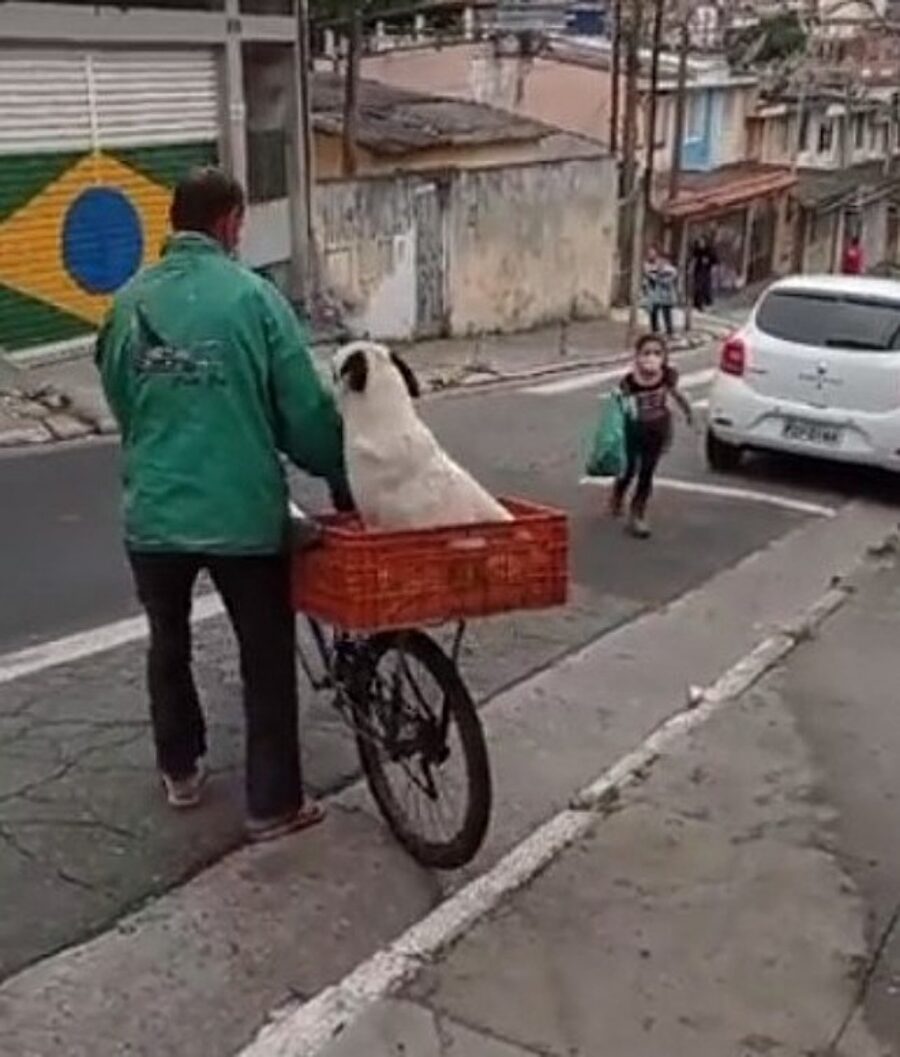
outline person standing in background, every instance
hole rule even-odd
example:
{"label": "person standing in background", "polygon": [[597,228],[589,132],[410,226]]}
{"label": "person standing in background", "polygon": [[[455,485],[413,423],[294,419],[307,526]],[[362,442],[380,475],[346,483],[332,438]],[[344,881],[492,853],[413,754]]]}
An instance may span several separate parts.
{"label": "person standing in background", "polygon": [[717,255],[708,237],[702,234],[692,246],[691,255],[691,280],[692,302],[695,309],[702,312],[713,304],[713,271],[718,263]]}
{"label": "person standing in background", "polygon": [[842,273],[846,275],[862,275],[864,272],[864,256],[859,235],[854,235],[850,240],[845,249],[842,260]]}
{"label": "person standing in background", "polygon": [[647,252],[643,269],[642,285],[644,301],[648,311],[651,329],[655,335],[664,327],[666,335],[671,338],[674,334],[673,310],[677,300],[678,273],[675,267],[655,246],[651,246]]}

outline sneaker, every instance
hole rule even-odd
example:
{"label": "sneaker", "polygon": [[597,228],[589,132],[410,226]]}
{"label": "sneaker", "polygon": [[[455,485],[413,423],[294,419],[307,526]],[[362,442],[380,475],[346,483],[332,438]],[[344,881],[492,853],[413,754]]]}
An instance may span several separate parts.
{"label": "sneaker", "polygon": [[641,516],[632,515],[629,520],[628,529],[631,534],[636,538],[641,539],[648,539],[651,535],[651,530],[649,525],[645,518]]}
{"label": "sneaker", "polygon": [[208,770],[204,759],[200,758],[197,762],[193,773],[183,778],[174,778],[164,773],[161,776],[169,805],[176,809],[186,809],[195,807],[200,804],[202,796],[202,790],[208,776]]}
{"label": "sneaker", "polygon": [[326,813],[323,806],[315,802],[308,802],[296,812],[275,819],[249,819],[247,823],[247,833],[251,842],[260,843],[277,839],[312,827],[324,821]]}

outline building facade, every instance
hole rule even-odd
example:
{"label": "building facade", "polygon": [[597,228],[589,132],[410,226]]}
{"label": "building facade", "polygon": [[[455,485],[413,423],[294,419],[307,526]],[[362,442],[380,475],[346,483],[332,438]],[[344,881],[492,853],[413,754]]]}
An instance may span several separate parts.
{"label": "building facade", "polygon": [[[158,259],[167,231],[172,186],[191,165],[221,161],[248,186],[251,203],[246,251],[251,264],[261,269],[273,266],[290,291],[300,290],[305,221],[297,115],[300,111],[296,18],[293,0],[162,0],[109,4],[4,2],[0,19],[0,349],[13,355],[77,345],[96,328],[115,292],[141,267]],[[272,201],[288,202],[286,231],[273,232]]]}

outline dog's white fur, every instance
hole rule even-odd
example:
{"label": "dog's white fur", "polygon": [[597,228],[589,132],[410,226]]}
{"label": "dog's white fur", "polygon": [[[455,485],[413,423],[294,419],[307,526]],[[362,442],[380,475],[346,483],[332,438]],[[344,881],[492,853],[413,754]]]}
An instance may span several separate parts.
{"label": "dog's white fur", "polygon": [[[403,377],[385,346],[360,340],[339,349],[333,364],[344,424],[344,452],[350,488],[361,519],[369,527],[385,530],[403,530],[510,520],[510,513],[446,453],[417,413]],[[366,384],[362,392],[354,391],[344,373],[349,358],[360,352],[366,360]]]}

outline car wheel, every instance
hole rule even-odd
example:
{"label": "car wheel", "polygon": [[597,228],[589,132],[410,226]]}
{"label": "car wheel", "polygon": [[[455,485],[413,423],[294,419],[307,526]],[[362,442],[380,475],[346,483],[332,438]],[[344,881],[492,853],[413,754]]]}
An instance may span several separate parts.
{"label": "car wheel", "polygon": [[707,431],[706,438],[706,457],[709,467],[715,471],[725,473],[734,472],[739,468],[742,456],[742,451],[739,447],[726,442],[716,437],[712,431]]}

